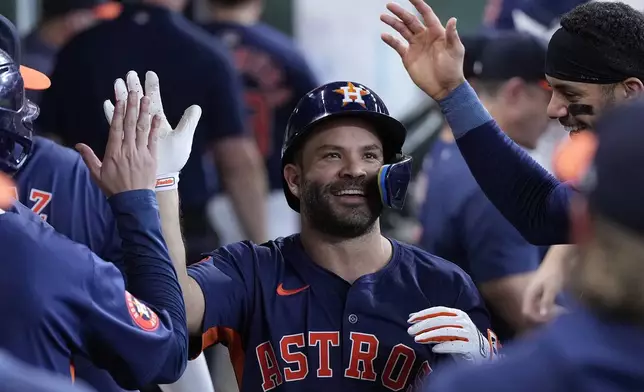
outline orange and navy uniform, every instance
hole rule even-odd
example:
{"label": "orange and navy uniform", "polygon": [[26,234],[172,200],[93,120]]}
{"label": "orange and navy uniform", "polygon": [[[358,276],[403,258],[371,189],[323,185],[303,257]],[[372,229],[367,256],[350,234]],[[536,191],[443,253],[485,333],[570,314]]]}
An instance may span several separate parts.
{"label": "orange and navy uniform", "polygon": [[0,302],[0,314],[5,315],[0,324],[0,345],[18,359],[28,364],[70,377],[70,364],[74,356],[83,356],[99,367],[108,371],[115,381],[124,389],[136,389],[151,383],[172,383],[180,377],[186,365],[188,344],[184,303],[178,281],[162,236],[155,193],[150,190],[138,190],[113,195],[109,200],[122,241],[123,260],[127,266],[127,291],[121,271],[113,264],[102,259],[84,245],[74,242],[56,230],[32,210],[17,202],[0,215],[0,245],[2,252],[0,287],[4,300]]}
{"label": "orange and navy uniform", "polygon": [[453,264],[412,246],[392,240],[394,254],[386,267],[375,273],[363,276],[351,284],[314,263],[303,248],[298,234],[259,245],[245,242],[231,244],[210,253],[201,262],[188,267],[188,273],[201,287],[206,302],[202,336],[191,337],[190,354],[194,358],[204,347],[220,342],[228,346],[241,391],[361,390],[365,388],[375,391],[402,390],[414,385],[441,363],[452,358],[433,354],[431,346],[418,344],[407,332],[409,314],[435,305],[463,309],[482,332],[489,328],[489,317],[479,293],[467,274]]}

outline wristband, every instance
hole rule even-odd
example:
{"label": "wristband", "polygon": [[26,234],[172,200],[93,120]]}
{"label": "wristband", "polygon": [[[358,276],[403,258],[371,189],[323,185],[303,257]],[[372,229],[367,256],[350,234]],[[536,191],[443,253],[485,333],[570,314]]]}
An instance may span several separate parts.
{"label": "wristband", "polygon": [[173,190],[178,188],[179,176],[179,171],[174,173],[170,173],[157,176],[155,191],[159,192],[160,191],[164,191]]}

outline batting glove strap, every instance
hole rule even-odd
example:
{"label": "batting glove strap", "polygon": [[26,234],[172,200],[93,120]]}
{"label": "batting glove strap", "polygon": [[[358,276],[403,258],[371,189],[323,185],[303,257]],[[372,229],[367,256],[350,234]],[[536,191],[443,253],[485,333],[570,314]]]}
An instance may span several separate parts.
{"label": "batting glove strap", "polygon": [[159,175],[157,177],[155,191],[159,192],[160,191],[164,191],[173,190],[178,188],[179,176],[179,172],[172,173]]}
{"label": "batting glove strap", "polygon": [[482,334],[466,313],[457,309],[439,306],[430,308],[411,314],[408,322],[413,325],[407,330],[417,343],[433,345],[432,352],[439,354],[447,354],[459,359],[476,363],[493,360],[498,357],[499,345],[497,337],[491,330],[487,330],[487,336]]}

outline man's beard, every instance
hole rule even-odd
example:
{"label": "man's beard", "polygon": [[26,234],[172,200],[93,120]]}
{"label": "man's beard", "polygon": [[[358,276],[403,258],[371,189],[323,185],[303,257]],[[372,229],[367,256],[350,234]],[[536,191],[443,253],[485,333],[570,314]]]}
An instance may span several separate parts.
{"label": "man's beard", "polygon": [[[329,184],[321,184],[311,181],[304,181],[302,185],[301,202],[301,213],[305,215],[313,228],[329,236],[346,239],[359,237],[371,231],[383,208],[380,199],[376,180],[370,181],[363,179],[351,179],[347,180],[339,180]],[[364,192],[365,202],[354,206],[341,205],[335,194],[343,190],[360,190]]]}

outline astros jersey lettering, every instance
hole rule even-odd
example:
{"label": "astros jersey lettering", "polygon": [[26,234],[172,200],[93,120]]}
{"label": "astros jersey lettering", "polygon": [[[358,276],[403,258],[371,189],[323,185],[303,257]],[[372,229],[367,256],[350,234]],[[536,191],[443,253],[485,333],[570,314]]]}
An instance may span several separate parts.
{"label": "astros jersey lettering", "polygon": [[[180,364],[183,349],[167,312],[151,308],[126,291],[121,272],[112,264],[101,259],[85,246],[71,241],[26,207],[17,202],[10,210],[0,215],[0,246],[2,250],[2,272],[0,276],[0,290],[5,300],[0,301],[0,314],[7,315],[0,324],[0,346],[28,364],[73,377],[73,354],[79,354],[91,359],[94,364],[109,371],[113,378],[125,388],[134,389],[163,373],[170,374],[176,371],[167,361],[168,353],[174,353],[176,364]],[[137,234],[136,249],[141,256],[139,263],[147,258],[156,260],[157,252],[168,261],[167,250],[162,242],[159,222],[151,219],[149,224],[140,219],[131,219],[128,237]],[[155,207],[145,202],[135,190],[131,195],[120,195],[120,212],[146,218],[159,213]]]}
{"label": "astros jersey lettering", "polygon": [[363,276],[351,284],[315,264],[305,252],[298,234],[258,246],[247,242],[235,243],[212,252],[201,262],[188,268],[189,275],[200,285],[205,297],[205,311],[202,337],[191,340],[191,355],[195,356],[205,347],[221,342],[228,345],[241,391],[344,391],[368,389],[374,391],[402,390],[411,386],[445,361],[452,361],[451,357],[433,354],[429,345],[417,344],[407,333],[409,314],[437,305],[457,308],[467,312],[478,328],[485,332],[489,327],[488,314],[471,279],[455,265],[412,246],[393,241],[393,255],[387,266],[375,273]]}

